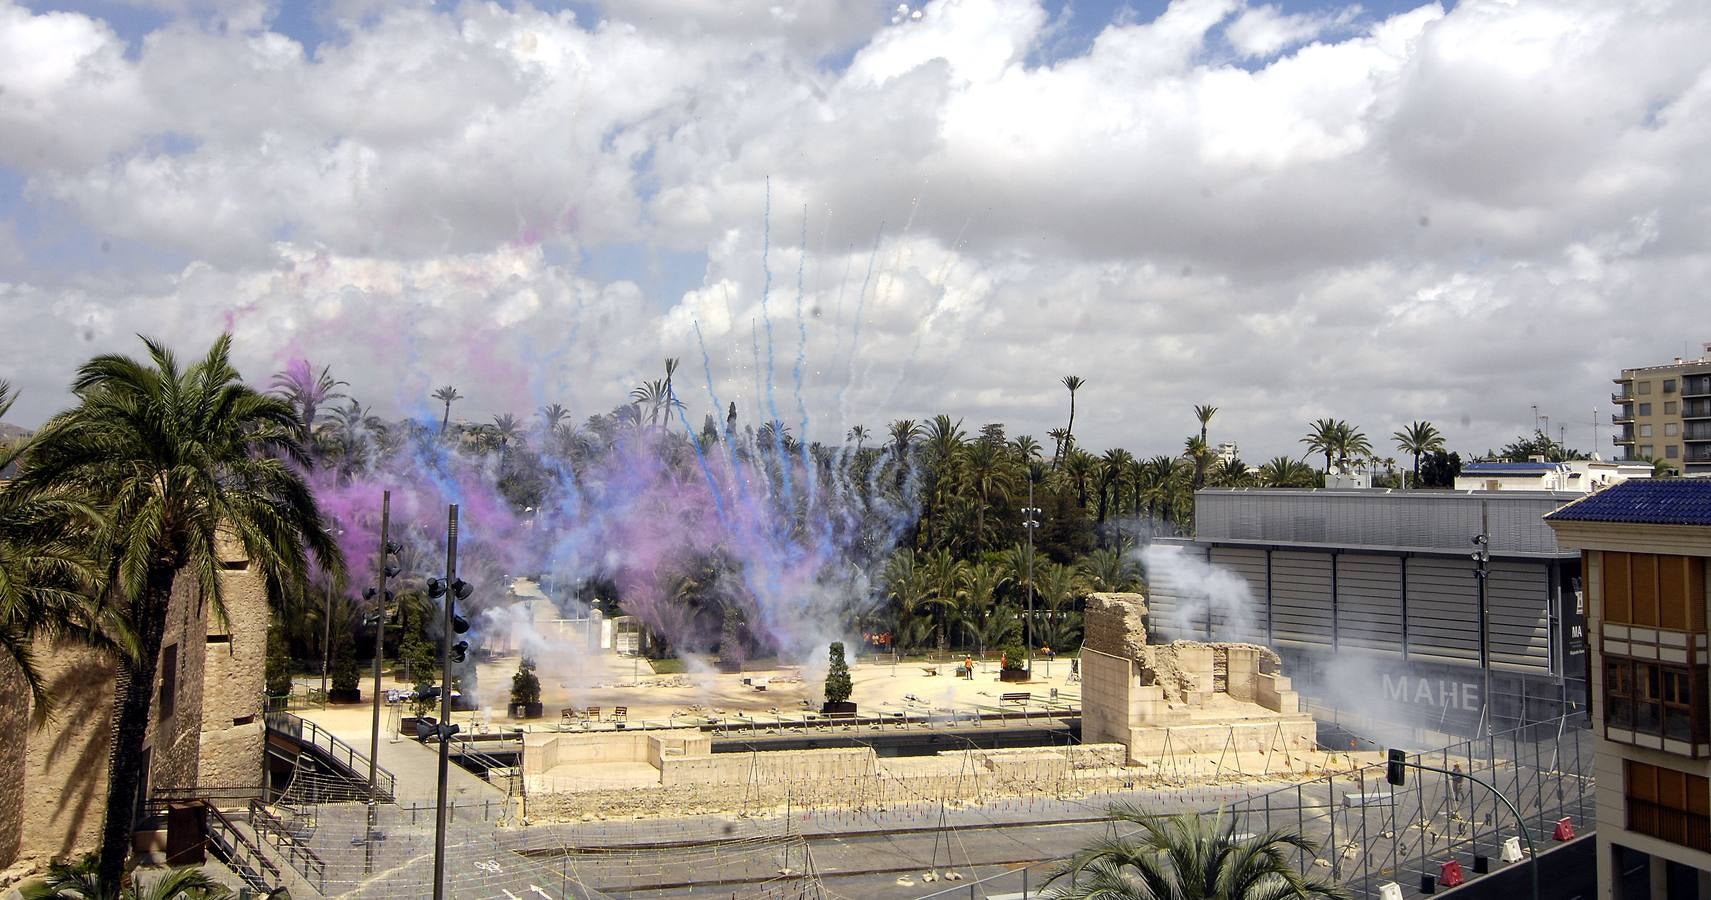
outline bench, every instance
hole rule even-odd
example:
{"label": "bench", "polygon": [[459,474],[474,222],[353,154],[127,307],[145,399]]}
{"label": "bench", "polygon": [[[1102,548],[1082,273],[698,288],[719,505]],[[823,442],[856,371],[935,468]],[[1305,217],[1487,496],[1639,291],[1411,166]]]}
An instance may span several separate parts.
{"label": "bench", "polygon": [[600,720],[601,711],[601,707],[595,706],[587,707],[586,718],[596,721]]}
{"label": "bench", "polygon": [[627,706],[616,706],[614,708],[612,716],[614,720],[627,720]]}
{"label": "bench", "polygon": [[577,712],[576,708],[572,707],[568,707],[560,709],[561,718],[561,722],[567,723],[576,718]]}
{"label": "bench", "polygon": [[1001,694],[1000,699],[1001,703],[1027,704],[1031,696],[1031,692],[1011,692]]}

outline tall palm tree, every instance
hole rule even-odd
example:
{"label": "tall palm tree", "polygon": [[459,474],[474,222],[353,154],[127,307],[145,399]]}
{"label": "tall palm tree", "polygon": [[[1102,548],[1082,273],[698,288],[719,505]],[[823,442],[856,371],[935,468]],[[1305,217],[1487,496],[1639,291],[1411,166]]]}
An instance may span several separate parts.
{"label": "tall palm tree", "polygon": [[539,413],[543,423],[545,432],[549,435],[557,431],[560,425],[569,415],[569,410],[557,402],[543,406]]}
{"label": "tall palm tree", "polygon": [[1130,463],[1134,461],[1132,455],[1125,448],[1117,447],[1108,450],[1101,459],[1098,473],[1100,492],[1097,520],[1100,524],[1105,521],[1111,505],[1119,503],[1124,479],[1128,476]]}
{"label": "tall palm tree", "polygon": [[669,431],[669,414],[683,405],[675,398],[673,382],[675,371],[679,368],[679,358],[667,358],[664,360],[665,370],[664,389],[666,405],[667,425]]}
{"label": "tall palm tree", "polygon": [[1364,458],[1372,456],[1373,449],[1370,441],[1359,428],[1339,420],[1337,424],[1337,439],[1335,445],[1337,461],[1340,468],[1349,458]]}
{"label": "tall palm tree", "polygon": [[449,416],[452,403],[463,398],[456,388],[448,385],[438,389],[433,393],[432,398],[444,403],[444,412],[439,434],[443,437],[449,424]]}
{"label": "tall palm tree", "polygon": [[1304,462],[1285,456],[1277,456],[1261,466],[1257,477],[1260,484],[1266,487],[1313,487],[1319,474]]}
{"label": "tall palm tree", "polygon": [[982,653],[994,643],[999,643],[1013,624],[1013,618],[994,616],[997,593],[1009,580],[998,567],[985,561],[966,566],[962,571],[961,584],[957,591],[958,602],[956,606],[958,620],[974,643],[976,651]]}
{"label": "tall palm tree", "polygon": [[88,497],[106,518],[92,543],[98,559],[105,560],[109,602],[124,621],[130,650],[118,658],[112,752],[98,872],[102,882],[116,885],[129,849],[134,799],[142,779],[143,747],[150,719],[159,658],[174,584],[181,574],[193,580],[199,601],[208,603],[215,618],[224,618],[221,543],[234,540],[261,574],[276,584],[301,584],[309,568],[306,549],[314,554],[323,572],[342,573],[342,558],[298,469],[306,463],[295,410],[284,399],[259,393],[244,384],[230,361],[231,335],[222,335],[203,358],[184,370],[169,349],[145,337],[146,363],[118,355],[100,355],[83,364],[71,387],[79,405],[54,417],[35,437],[14,488],[28,500],[74,491]]}
{"label": "tall palm tree", "polygon": [[1337,449],[1341,434],[1338,420],[1320,417],[1311,424],[1307,435],[1300,439],[1301,443],[1308,444],[1309,452],[1323,453],[1325,458],[1325,473],[1329,472],[1333,456]]}
{"label": "tall palm tree", "polygon": [[1192,466],[1191,486],[1196,491],[1205,484],[1205,474],[1213,455],[1210,449],[1203,438],[1191,436],[1185,440],[1185,447],[1183,456]]}
{"label": "tall palm tree", "polygon": [[1132,559],[1120,548],[1097,549],[1079,562],[1079,572],[1088,587],[1094,590],[1105,592],[1126,592],[1135,590],[1141,586],[1139,573]]}
{"label": "tall palm tree", "polygon": [[1033,462],[1041,458],[1042,454],[1041,444],[1030,435],[1021,435],[1011,441],[1009,446],[1014,456],[1024,464]]}
{"label": "tall palm tree", "polygon": [[[31,498],[0,483],[0,653],[17,667],[31,696],[36,724],[45,723],[53,704],[37,666],[36,641],[69,632],[95,636],[107,632],[92,619],[103,614],[100,606],[89,601],[99,581],[99,571],[87,552],[89,538],[100,522],[97,514],[74,495],[53,493]],[[26,441],[0,448],[0,472],[12,468],[30,448]],[[4,417],[17,396],[6,381],[0,379],[0,418]]]}
{"label": "tall palm tree", "polygon": [[297,412],[298,436],[300,441],[308,442],[313,431],[320,406],[348,396],[338,388],[349,386],[347,382],[332,378],[329,366],[324,366],[318,374],[314,372],[312,364],[305,360],[292,360],[286,369],[273,375],[269,390],[288,401]]}
{"label": "tall palm tree", "polygon": [[1209,422],[1218,410],[1218,407],[1210,405],[1195,405],[1194,413],[1199,423],[1200,429],[1199,438],[1204,444],[1208,439],[1208,426]]}
{"label": "tall palm tree", "polygon": [[864,425],[858,424],[850,428],[846,436],[846,440],[855,442],[858,454],[860,452],[864,443],[870,436],[869,429]]}
{"label": "tall palm tree", "polygon": [[1325,879],[1300,873],[1288,862],[1291,855],[1317,856],[1316,846],[1302,835],[1274,829],[1257,834],[1238,834],[1238,817],[1221,814],[1162,817],[1126,802],[1110,808],[1112,819],[1140,826],[1138,832],[1128,835],[1112,834],[1098,838],[1055,871],[1048,882],[1065,881],[1052,889],[1051,897],[1111,900],[1309,900],[1316,898],[1339,900],[1348,896],[1341,887]]}
{"label": "tall palm tree", "polygon": [[502,459],[506,454],[510,443],[523,434],[523,425],[513,414],[503,413],[493,417],[493,428],[496,439],[497,438]]}
{"label": "tall palm tree", "polygon": [[1076,395],[1079,389],[1085,385],[1085,380],[1075,375],[1068,375],[1061,378],[1061,383],[1068,389],[1070,396],[1069,418],[1066,427],[1062,447],[1065,452],[1073,445],[1073,426],[1076,408]]}
{"label": "tall palm tree", "polygon": [[1420,460],[1423,455],[1445,449],[1445,439],[1432,423],[1425,421],[1415,421],[1406,428],[1394,432],[1392,437],[1398,450],[1413,456],[1412,478],[1409,487],[1417,486],[1419,478]]}

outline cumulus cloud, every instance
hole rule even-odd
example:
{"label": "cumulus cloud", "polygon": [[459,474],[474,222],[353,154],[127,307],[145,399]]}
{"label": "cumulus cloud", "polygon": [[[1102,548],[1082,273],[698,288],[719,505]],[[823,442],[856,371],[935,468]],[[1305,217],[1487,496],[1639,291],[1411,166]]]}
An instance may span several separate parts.
{"label": "cumulus cloud", "polygon": [[[770,322],[775,400],[794,423],[798,340],[813,437],[835,441],[850,424],[943,412],[1039,434],[1061,422],[1063,373],[1089,378],[1082,442],[1175,453],[1195,402],[1220,405],[1214,437],[1240,440],[1249,458],[1292,452],[1305,419],[1335,414],[1382,436],[1412,418],[1435,419],[1459,447],[1483,450],[1528,425],[1535,402],[1589,447],[1592,411],[1617,367],[1671,358],[1703,319],[1694,290],[1711,268],[1708,176],[1711,12],[1696,2],[1653,0],[1636,12],[1586,0],[1473,0],[1374,17],[1351,5],[1306,14],[1238,0],[1176,0],[1154,20],[1112,20],[1079,52],[1038,61],[1060,25],[1034,0],[934,0],[895,17],[885,5],[669,0],[600,4],[594,16],[492,5],[328,4],[333,39],[314,44],[265,18],[185,16],[141,37],[80,13],[41,13],[0,0],[0,171],[20,186],[0,218],[0,315],[49,357],[0,367],[28,391],[18,413],[38,417],[60,402],[71,365],[91,350],[125,348],[133,330],[193,343],[232,326],[256,374],[298,350],[332,363],[394,411],[408,411],[432,384],[455,380],[484,412],[560,401],[605,410],[670,354],[713,376],[691,405],[696,422],[715,397],[763,407]],[[153,271],[100,272],[32,231],[48,207],[74,216],[90,242],[111,240],[157,253]],[[660,279],[636,248],[664,250],[681,270]],[[678,295],[651,295],[640,284],[690,284]]]}

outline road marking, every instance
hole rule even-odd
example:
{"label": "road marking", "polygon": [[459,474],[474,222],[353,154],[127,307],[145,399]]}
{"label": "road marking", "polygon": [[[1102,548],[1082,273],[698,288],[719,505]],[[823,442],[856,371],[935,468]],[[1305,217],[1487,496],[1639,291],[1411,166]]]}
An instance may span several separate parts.
{"label": "road marking", "polygon": [[520,900],[522,899],[508,890],[501,888],[502,892],[508,900]]}
{"label": "road marking", "polygon": [[531,890],[543,898],[547,898],[547,900],[552,900],[551,895],[544,889],[531,883],[529,886]]}

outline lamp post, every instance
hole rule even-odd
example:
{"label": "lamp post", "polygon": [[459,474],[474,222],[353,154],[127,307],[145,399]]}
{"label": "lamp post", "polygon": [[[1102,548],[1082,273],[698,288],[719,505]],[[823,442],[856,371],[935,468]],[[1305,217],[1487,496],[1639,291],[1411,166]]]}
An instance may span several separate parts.
{"label": "lamp post", "polygon": [[383,491],[380,533],[380,558],[378,568],[377,585],[370,598],[376,602],[375,618],[376,624],[373,663],[374,694],[370,760],[368,776],[369,793],[372,799],[376,788],[376,772],[381,716],[382,675],[384,648],[384,636],[388,603],[392,599],[387,589],[387,579],[398,574],[399,566],[390,558],[402,548],[389,540],[390,490]]}
{"label": "lamp post", "polygon": [[1480,501],[1481,531],[1471,539],[1476,549],[1470,554],[1474,564],[1478,590],[1477,609],[1479,636],[1478,652],[1482,675],[1482,710],[1488,736],[1493,733],[1492,723],[1493,713],[1490,692],[1491,681],[1490,670],[1489,623],[1487,589],[1490,556],[1489,541],[1488,507],[1486,501]]}
{"label": "lamp post", "polygon": [[439,742],[436,801],[436,822],[434,864],[434,899],[444,899],[445,833],[448,813],[446,798],[448,785],[449,739],[459,730],[451,721],[451,686],[450,666],[453,661],[463,663],[469,645],[465,640],[452,644],[454,636],[468,631],[468,623],[454,612],[456,601],[467,599],[472,592],[471,586],[458,578],[456,570],[457,556],[458,506],[454,504],[448,506],[448,536],[445,580],[433,579],[428,582],[428,596],[436,599],[443,598],[441,662],[441,717],[436,726]]}
{"label": "lamp post", "polygon": [[1034,644],[1033,625],[1033,604],[1035,592],[1033,563],[1034,551],[1034,532],[1040,525],[1041,510],[1034,506],[1034,486],[1033,471],[1028,473],[1028,484],[1029,488],[1028,505],[1022,510],[1024,517],[1023,526],[1027,534],[1026,560],[1028,587],[1026,634],[1026,664],[1031,679],[1031,667]]}
{"label": "lamp post", "polygon": [[[324,613],[323,657],[321,668],[321,694],[323,703],[327,702],[329,683],[329,667],[335,581],[333,574],[328,571],[328,582]],[[343,528],[336,528],[332,533],[336,539],[344,533]]]}
{"label": "lamp post", "polygon": [[1513,815],[1522,838],[1526,844],[1530,862],[1532,900],[1539,900],[1539,886],[1538,855],[1525,821],[1513,803],[1491,783],[1469,773],[1454,772],[1438,767],[1407,761],[1404,751],[1390,749],[1388,763],[1390,769],[1386,776],[1390,784],[1399,786],[1404,782],[1400,772],[1401,767],[1438,773],[1453,778],[1463,778],[1490,791]]}

